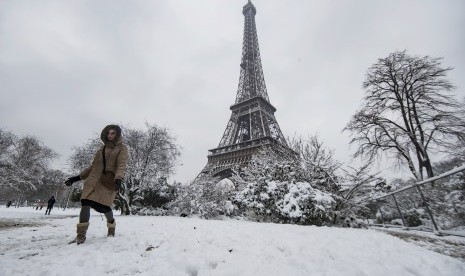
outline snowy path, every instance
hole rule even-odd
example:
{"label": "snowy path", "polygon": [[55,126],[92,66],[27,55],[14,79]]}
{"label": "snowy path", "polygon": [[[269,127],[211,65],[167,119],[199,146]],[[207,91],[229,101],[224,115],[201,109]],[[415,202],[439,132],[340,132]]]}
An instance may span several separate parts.
{"label": "snowy path", "polygon": [[374,227],[372,228],[379,231],[383,231],[393,236],[400,238],[409,242],[434,251],[450,256],[461,259],[465,262],[465,238],[456,236],[439,236],[431,232],[420,231],[412,229],[408,231],[403,230],[396,228],[392,228]]}
{"label": "snowy path", "polygon": [[79,210],[62,211],[54,209],[51,216],[44,216],[41,211],[36,211],[30,208],[10,208],[0,207],[0,221],[7,221],[7,225],[26,223],[27,227],[0,227],[0,275],[87,275],[198,275],[429,275],[465,275],[465,262],[425,249],[378,231],[370,230],[349,229],[257,223],[238,221],[210,221],[188,218],[166,217],[117,217],[117,234],[115,238],[105,238],[106,226],[99,216],[93,213],[86,243],[79,245],[66,243],[75,237],[76,216]]}

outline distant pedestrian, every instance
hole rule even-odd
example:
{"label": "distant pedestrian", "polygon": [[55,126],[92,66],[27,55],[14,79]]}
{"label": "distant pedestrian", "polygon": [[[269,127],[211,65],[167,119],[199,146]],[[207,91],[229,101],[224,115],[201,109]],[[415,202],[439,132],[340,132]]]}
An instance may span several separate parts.
{"label": "distant pedestrian", "polygon": [[11,200],[9,201],[8,202],[6,206],[8,208],[12,205],[12,201]]}
{"label": "distant pedestrian", "polygon": [[37,210],[42,210],[43,206],[44,208],[45,202],[41,200],[39,200],[35,203],[36,209]]}
{"label": "distant pedestrian", "polygon": [[98,212],[104,214],[107,220],[108,236],[110,237],[115,235],[115,230],[116,224],[111,207],[118,191],[121,187],[125,172],[128,159],[128,151],[127,146],[123,143],[121,129],[118,125],[108,125],[101,131],[101,139],[104,143],[95,154],[92,164],[78,175],[67,179],[64,183],[69,186],[74,182],[84,180],[83,189],[81,195],[81,209],[79,219],[77,226],[77,235],[74,241],[79,245],[85,241],[90,218],[90,207]]}
{"label": "distant pedestrian", "polygon": [[52,197],[48,200],[47,208],[45,214],[46,216],[48,211],[48,215],[50,215],[50,212],[53,207],[54,203],[55,205],[55,200],[54,196],[50,196]]}

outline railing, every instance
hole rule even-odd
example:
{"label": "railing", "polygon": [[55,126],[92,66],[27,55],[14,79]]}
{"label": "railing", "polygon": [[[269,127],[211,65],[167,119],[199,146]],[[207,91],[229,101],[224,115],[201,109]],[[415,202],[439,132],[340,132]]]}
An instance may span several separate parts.
{"label": "railing", "polygon": [[[391,197],[396,208],[403,225],[403,229],[409,230],[408,229],[405,217],[401,210],[398,198],[400,193],[404,193],[409,190],[416,188],[420,196],[423,203],[424,208],[426,212],[430,218],[433,228],[433,232],[439,235],[453,235],[465,237],[465,233],[461,232],[443,230],[439,227],[434,215],[431,209],[428,201],[425,196],[424,191],[420,188],[425,185],[445,178],[451,176],[460,172],[465,171],[465,164],[440,175],[427,179],[405,187],[381,196],[370,199],[370,201],[381,203]],[[381,216],[383,222],[382,226],[386,226],[384,222],[382,206],[378,206],[378,210]],[[379,224],[372,224],[375,226],[379,226]],[[436,188],[440,190],[440,186]]]}

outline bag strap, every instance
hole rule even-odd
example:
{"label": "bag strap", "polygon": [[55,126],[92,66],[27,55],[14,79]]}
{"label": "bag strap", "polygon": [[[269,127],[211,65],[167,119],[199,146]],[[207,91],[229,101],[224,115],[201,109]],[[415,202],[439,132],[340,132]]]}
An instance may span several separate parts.
{"label": "bag strap", "polygon": [[106,161],[105,152],[106,146],[105,144],[102,151],[103,163],[103,171],[104,175],[106,173],[105,168],[106,170]]}

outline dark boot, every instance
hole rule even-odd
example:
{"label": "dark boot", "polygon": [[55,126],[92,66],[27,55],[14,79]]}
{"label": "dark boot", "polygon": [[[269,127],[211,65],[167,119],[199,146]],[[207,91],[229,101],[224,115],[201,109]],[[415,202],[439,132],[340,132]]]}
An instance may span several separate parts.
{"label": "dark boot", "polygon": [[108,232],[107,236],[109,237],[113,237],[115,236],[115,232],[116,222],[114,219],[112,223],[107,222]]}
{"label": "dark boot", "polygon": [[77,235],[75,239],[75,241],[77,244],[78,245],[84,243],[86,239],[86,233],[89,226],[89,222],[85,222],[83,223],[78,223],[77,226]]}

